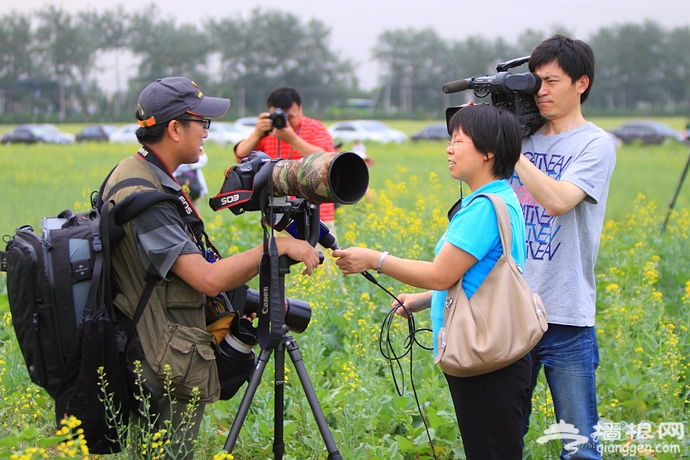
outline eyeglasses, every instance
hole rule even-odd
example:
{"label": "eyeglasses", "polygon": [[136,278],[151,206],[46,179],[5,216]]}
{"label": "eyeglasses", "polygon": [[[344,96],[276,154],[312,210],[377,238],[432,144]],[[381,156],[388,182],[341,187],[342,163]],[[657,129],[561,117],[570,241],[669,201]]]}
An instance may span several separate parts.
{"label": "eyeglasses", "polygon": [[211,123],[211,119],[209,118],[202,119],[196,118],[179,118],[176,120],[185,121],[194,121],[203,123],[203,128],[207,130],[210,128]]}
{"label": "eyeglasses", "polygon": [[470,139],[461,139],[455,140],[457,139],[452,139],[447,142],[447,146],[449,147],[453,147],[454,148],[457,144],[462,143],[470,143],[474,142]]}

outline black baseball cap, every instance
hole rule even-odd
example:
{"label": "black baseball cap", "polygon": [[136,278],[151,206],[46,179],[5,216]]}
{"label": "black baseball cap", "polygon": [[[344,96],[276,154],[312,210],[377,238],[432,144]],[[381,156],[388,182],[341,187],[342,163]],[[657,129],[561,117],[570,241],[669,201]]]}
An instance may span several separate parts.
{"label": "black baseball cap", "polygon": [[230,106],[231,101],[225,98],[209,97],[205,96],[193,81],[185,77],[176,76],[161,78],[149,84],[139,95],[136,117],[139,121],[139,125],[144,128],[168,122],[186,113],[206,118],[214,118],[219,117],[226,113]]}

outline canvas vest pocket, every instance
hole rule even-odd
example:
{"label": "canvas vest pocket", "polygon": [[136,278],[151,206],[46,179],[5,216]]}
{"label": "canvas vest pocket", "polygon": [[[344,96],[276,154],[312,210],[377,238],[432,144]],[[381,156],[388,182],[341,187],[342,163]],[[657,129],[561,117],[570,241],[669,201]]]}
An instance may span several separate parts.
{"label": "canvas vest pocket", "polygon": [[180,308],[184,309],[199,308],[204,304],[204,295],[190,287],[189,285],[179,278],[175,277],[170,281],[165,283],[165,302],[167,309],[176,309]]}
{"label": "canvas vest pocket", "polygon": [[[220,389],[214,352],[211,346],[213,335],[201,329],[173,323],[169,323],[164,334],[166,346],[159,352],[152,368],[162,382],[168,377],[172,382],[172,395],[184,398],[190,398],[192,394],[192,389],[196,387],[200,389],[200,403],[208,403],[216,401],[220,394]],[[170,376],[166,377],[166,365],[170,366]]]}

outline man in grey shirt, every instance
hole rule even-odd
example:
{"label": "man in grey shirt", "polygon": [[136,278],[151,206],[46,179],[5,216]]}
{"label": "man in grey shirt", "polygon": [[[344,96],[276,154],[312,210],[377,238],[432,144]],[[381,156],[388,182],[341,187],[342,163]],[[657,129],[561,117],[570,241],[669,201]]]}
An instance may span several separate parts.
{"label": "man in grey shirt", "polygon": [[[599,362],[595,328],[596,291],[594,270],[604,218],[610,180],[615,164],[615,145],[607,134],[583,117],[580,106],[588,96],[594,77],[594,56],[590,47],[582,41],[556,35],[536,46],[529,60],[529,70],[541,78],[541,87],[534,98],[546,123],[536,132],[523,140],[523,153],[510,182],[520,201],[526,221],[527,253],[525,277],[531,288],[540,294],[544,302],[550,328],[532,352],[534,366],[532,390],[542,366],[553,398],[556,419],[574,427],[580,437],[576,445],[565,439],[561,459],[601,459],[598,444],[591,436],[598,421],[595,372]],[[525,407],[527,428],[532,407]]]}

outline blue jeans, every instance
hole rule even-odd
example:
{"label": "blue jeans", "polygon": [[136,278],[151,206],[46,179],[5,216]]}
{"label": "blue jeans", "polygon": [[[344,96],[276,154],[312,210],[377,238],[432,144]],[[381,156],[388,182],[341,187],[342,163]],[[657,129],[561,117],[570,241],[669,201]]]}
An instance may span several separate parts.
{"label": "blue jeans", "polygon": [[[587,441],[581,444],[564,447],[580,437],[569,437],[562,431],[563,448],[560,458],[569,460],[580,459],[602,459],[601,453],[597,452],[598,442],[593,440],[591,436],[598,421],[595,372],[599,363],[599,355],[595,331],[593,327],[578,327],[549,324],[549,328],[535,348],[531,352],[533,361],[532,392],[534,391],[539,373],[543,364],[546,379],[553,399],[556,422],[562,421],[573,426],[578,430],[578,435],[586,437]],[[531,411],[531,396],[524,411],[526,419],[526,433],[529,426],[529,418]]]}

